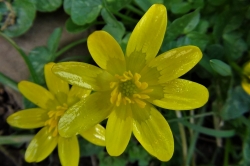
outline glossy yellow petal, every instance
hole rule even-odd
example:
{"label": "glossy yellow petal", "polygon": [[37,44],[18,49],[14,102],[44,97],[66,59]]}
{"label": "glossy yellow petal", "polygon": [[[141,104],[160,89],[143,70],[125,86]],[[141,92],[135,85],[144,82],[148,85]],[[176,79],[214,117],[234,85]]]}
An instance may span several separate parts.
{"label": "glossy yellow petal", "polygon": [[96,125],[90,128],[89,129],[82,132],[79,132],[80,135],[87,140],[92,143],[96,145],[103,146],[105,146],[106,145],[105,140],[105,128],[99,124]]}
{"label": "glossy yellow petal", "polygon": [[25,153],[25,160],[28,162],[39,162],[43,160],[51,154],[51,153],[55,148],[57,144],[58,138],[59,137],[53,137],[51,132],[48,132],[48,128],[46,127],[44,127],[37,133],[31,141]]}
{"label": "glossy yellow petal", "polygon": [[198,47],[194,46],[185,46],[177,48],[176,48],[166,52],[160,55],[153,60],[148,64],[146,66],[141,73],[142,76],[141,81],[145,81],[146,82],[150,85],[155,85],[165,83],[169,81],[179,77],[183,75],[191,69],[199,62],[202,57],[202,53]]}
{"label": "glossy yellow petal", "polygon": [[132,33],[128,42],[127,48],[126,51],[126,56],[128,57],[127,62],[130,67],[132,67],[135,65],[140,65],[140,63],[136,63],[137,61],[135,56],[140,56],[140,57],[144,56],[144,60],[149,61],[154,58],[157,54],[161,46],[163,40],[167,25],[167,14],[165,6],[160,4],[156,4],[151,6],[141,19],[137,24]]}
{"label": "glossy yellow petal", "polygon": [[78,141],[76,136],[75,136],[68,138],[58,137],[58,152],[60,160],[62,166],[78,166],[79,162],[80,153]]}
{"label": "glossy yellow petal", "polygon": [[53,62],[46,64],[44,68],[45,77],[47,86],[49,90],[57,99],[60,103],[61,104],[62,104],[66,103],[67,99],[67,95],[69,91],[69,87],[68,83],[61,79],[59,77],[52,73],[52,68],[55,63],[51,63]]}
{"label": "glossy yellow petal", "polygon": [[123,52],[120,46],[117,42],[111,35],[104,31],[96,31],[90,35],[87,42],[89,51],[91,55],[95,61],[101,68],[106,70],[112,74],[123,74],[126,69],[125,62],[125,60]]}
{"label": "glossy yellow petal", "polygon": [[53,66],[52,70],[54,74],[55,74],[64,80],[70,83],[70,84],[89,89],[94,90],[100,91],[101,90],[110,90],[109,83],[115,79],[114,77],[107,72],[95,66],[89,64],[78,62],[61,62],[63,63],[58,63]]}
{"label": "glossy yellow petal", "polygon": [[44,126],[45,122],[49,118],[47,114],[48,111],[40,108],[33,108],[29,109],[23,110],[10,115],[7,119],[8,124],[9,124],[12,126],[20,128],[29,129],[38,128]]}
{"label": "glossy yellow petal", "polygon": [[132,131],[132,114],[130,104],[126,104],[128,105],[122,105],[119,107],[115,107],[113,111],[109,116],[106,128],[106,146],[108,153],[112,156],[118,156],[122,154],[126,148],[130,139]]}
{"label": "glossy yellow petal", "polygon": [[25,97],[36,105],[44,109],[55,109],[58,104],[58,103],[55,98],[53,94],[46,89],[41,86],[31,82],[27,81],[22,81],[18,84],[18,88],[20,91]]}
{"label": "glossy yellow petal", "polygon": [[67,111],[61,118],[58,125],[59,127],[59,132],[61,136],[66,137],[70,137],[75,135],[78,133],[88,129],[95,125],[99,123],[106,118],[107,118],[111,111],[112,107],[112,106],[109,100],[110,98],[110,92],[106,93],[100,92],[96,92],[83,99],[68,109]]}
{"label": "glossy yellow petal", "polygon": [[174,150],[174,141],[172,133],[170,128],[167,122],[164,118],[152,105],[148,104],[143,108],[138,107],[138,105],[134,104],[130,107],[132,107],[133,119],[134,119],[133,126],[133,132],[135,136],[137,139],[146,150],[152,155],[158,158],[159,160],[164,161],[168,161],[172,157]]}
{"label": "glossy yellow petal", "polygon": [[245,91],[247,93],[250,95],[250,61],[248,62],[244,65],[243,70],[244,75],[241,83],[242,87]]}
{"label": "glossy yellow petal", "polygon": [[[163,83],[164,89],[164,91],[157,97],[156,94],[154,96],[150,96],[150,97],[149,101],[154,104],[160,107],[173,110],[188,110],[198,108],[202,106],[208,101],[209,93],[206,87],[197,83],[186,80],[180,79],[176,79],[164,84]],[[163,92],[163,97],[162,99],[162,94]]]}
{"label": "glossy yellow petal", "polygon": [[87,97],[91,92],[92,91],[85,88],[80,87],[73,85],[70,90],[68,94],[68,97],[67,102],[68,106],[71,106],[79,101],[83,98]]}

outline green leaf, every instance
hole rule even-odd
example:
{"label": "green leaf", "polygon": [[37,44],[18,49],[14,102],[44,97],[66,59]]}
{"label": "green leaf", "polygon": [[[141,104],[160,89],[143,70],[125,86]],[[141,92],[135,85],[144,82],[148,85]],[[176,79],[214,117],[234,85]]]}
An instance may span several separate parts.
{"label": "green leaf", "polygon": [[127,5],[131,3],[132,0],[106,0],[108,8],[115,11],[119,11],[120,10]]}
{"label": "green leaf", "polygon": [[98,153],[98,157],[100,164],[99,162],[99,166],[125,166],[127,164],[127,160],[124,156],[124,155],[116,157],[113,157],[109,156],[106,152],[100,151],[102,152]]}
{"label": "green leaf", "polygon": [[36,1],[36,7],[38,11],[45,12],[49,12],[54,11],[59,8],[62,4],[62,0],[40,0]]}
{"label": "green leaf", "polygon": [[107,24],[103,27],[103,30],[107,31],[110,34],[115,38],[118,43],[121,43],[121,40],[125,33],[125,29],[124,25],[120,22],[118,22],[114,16],[109,11],[104,8],[103,8],[101,12],[101,14],[104,20]]}
{"label": "green leaf", "polygon": [[64,0],[63,2],[63,6],[64,10],[67,14],[71,15],[71,14],[72,0]]}
{"label": "green leaf", "polygon": [[243,140],[243,149],[242,147],[243,161],[244,165],[250,165],[250,157],[249,159],[250,153],[250,128],[246,128],[246,132],[245,136]]}
{"label": "green leaf", "polygon": [[209,62],[209,59],[207,55],[205,53],[202,57],[202,58],[199,63],[199,65],[200,65],[205,69],[207,69],[205,70],[212,74],[214,74],[214,72]]}
{"label": "green leaf", "polygon": [[79,24],[77,25],[82,25],[87,24],[92,22],[96,19],[99,14],[101,9],[102,9],[102,1],[100,0],[75,0],[72,2],[71,13],[71,17],[74,23]]}
{"label": "green leaf", "polygon": [[41,84],[45,84],[44,73],[44,65],[47,63],[54,61],[53,56],[48,48],[46,47],[40,46],[42,47],[37,47],[32,50],[29,54],[28,58],[29,58],[31,62],[33,67],[34,67],[36,74],[39,75],[38,79]]}
{"label": "green leaf", "polygon": [[210,59],[222,59],[225,53],[224,48],[222,45],[218,44],[211,44],[213,45],[209,45],[206,49],[207,54]]}
{"label": "green leaf", "polygon": [[0,136],[0,145],[14,144],[18,144],[28,142],[35,136],[33,135],[14,135],[10,136]]}
{"label": "green leaf", "polygon": [[192,7],[190,4],[191,3],[186,2],[183,2],[179,3],[172,3],[170,7],[171,11],[175,14],[182,14],[186,13],[190,11]]}
{"label": "green leaf", "polygon": [[15,24],[10,26],[6,29],[3,31],[7,36],[12,37],[16,37],[21,35],[27,31],[32,25],[33,21],[35,17],[36,10],[35,5],[33,2],[33,0],[15,0],[12,5],[13,9],[14,10],[16,15]]}
{"label": "green leaf", "polygon": [[197,10],[193,12],[185,15],[173,21],[167,29],[167,33],[165,35],[164,42],[163,40],[163,45],[165,45],[171,41],[175,40],[178,36],[189,33],[190,32],[196,27],[199,22],[200,16],[199,10]]}
{"label": "green leaf", "polygon": [[85,156],[89,156],[94,155],[98,153],[104,149],[104,147],[98,146],[91,143],[84,139],[85,138],[79,137],[78,139],[80,151],[80,155],[81,157],[83,156],[87,157]]}
{"label": "green leaf", "polygon": [[122,40],[120,44],[123,51],[124,52],[126,52],[126,49],[128,41],[130,37],[131,33],[127,33]]}
{"label": "green leaf", "polygon": [[216,41],[219,42],[221,38],[221,36],[223,33],[223,32],[228,20],[229,17],[230,19],[230,11],[227,9],[225,10],[221,13],[219,14],[215,14],[214,16],[214,20],[213,35]]}
{"label": "green leaf", "polygon": [[209,3],[215,6],[219,6],[223,4],[226,0],[208,0],[208,4]]}
{"label": "green leaf", "polygon": [[83,25],[78,25],[73,22],[71,18],[69,18],[66,22],[66,24],[65,25],[68,32],[75,33],[83,32],[88,29],[95,24],[93,23],[95,22],[87,24]]}
{"label": "green leaf", "polygon": [[250,19],[250,6],[249,6],[246,12],[246,18],[249,19]]}
{"label": "green leaf", "polygon": [[208,43],[209,42],[209,38],[208,35],[193,31],[193,32],[188,33],[186,36],[187,39],[185,40],[189,40],[187,42],[188,46],[189,44],[197,46],[203,51]]}
{"label": "green leaf", "polygon": [[224,33],[228,33],[238,29],[241,25],[244,19],[245,18],[241,15],[235,15],[237,16],[232,16],[234,17],[230,18],[230,20],[225,27],[224,31],[222,32]]}
{"label": "green leaf", "polygon": [[239,59],[243,54],[243,52],[247,51],[248,48],[246,43],[242,38],[242,33],[236,32],[231,32],[233,33],[224,34],[223,37],[226,53],[234,60]]}
{"label": "green leaf", "polygon": [[220,114],[223,119],[224,120],[228,120],[233,119],[239,117],[246,112],[248,112],[250,107],[250,96],[243,90],[241,86],[238,86],[233,89],[228,91],[227,99],[221,111],[219,112],[222,114]]}
{"label": "green leaf", "polygon": [[207,20],[203,19],[201,19],[198,24],[196,28],[197,31],[201,33],[206,33],[209,27],[209,22]]}
{"label": "green leaf", "polygon": [[[56,28],[50,36],[47,43],[47,46],[51,53],[52,54],[54,55],[56,52],[58,48],[60,39],[62,34],[62,28]],[[56,58],[50,58],[53,60]]]}
{"label": "green leaf", "polygon": [[154,4],[163,4],[163,0],[135,0],[135,2],[142,10],[146,12],[149,8],[151,6]]}
{"label": "green leaf", "polygon": [[215,59],[211,59],[210,62],[210,64],[214,71],[215,71],[222,76],[231,76],[232,74],[231,67],[227,64],[219,60]]}
{"label": "green leaf", "polygon": [[235,130],[217,130],[204,127],[187,122],[189,121],[184,120],[180,120],[180,121],[183,125],[196,131],[202,133],[206,135],[213,136],[219,138],[227,137],[231,137],[235,135]]}

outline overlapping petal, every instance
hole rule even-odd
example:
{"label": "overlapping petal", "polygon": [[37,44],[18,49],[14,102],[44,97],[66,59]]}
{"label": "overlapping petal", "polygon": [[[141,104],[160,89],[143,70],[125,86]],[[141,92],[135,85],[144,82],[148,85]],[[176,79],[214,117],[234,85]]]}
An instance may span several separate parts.
{"label": "overlapping petal", "polygon": [[93,58],[98,65],[103,69],[105,69],[112,74],[123,74],[126,69],[125,62],[125,60],[123,52],[121,48],[115,39],[108,33],[104,31],[95,31],[95,32],[91,34],[88,38],[87,45],[88,43],[88,48]]}
{"label": "overlapping petal", "polygon": [[243,70],[244,75],[241,83],[242,87],[245,91],[246,92],[250,95],[250,61],[248,62],[244,65]]}
{"label": "overlapping petal", "polygon": [[105,93],[103,92],[96,92],[83,99],[68,109],[67,112],[60,118],[58,126],[60,135],[64,137],[69,137],[73,136],[78,133],[88,129],[108,117],[108,116],[112,110],[112,105],[109,100],[110,96],[110,92]]}
{"label": "overlapping petal", "polygon": [[57,137],[53,137],[51,132],[49,132],[47,127],[44,127],[37,133],[31,141],[25,153],[25,160],[28,162],[39,162],[45,159],[55,148],[57,144],[58,140],[58,138]]}
{"label": "overlapping petal", "polygon": [[19,111],[9,116],[7,119],[8,124],[9,124],[12,126],[21,128],[28,129],[38,128],[44,126],[45,122],[49,118],[47,114],[48,111],[40,108],[30,108],[32,109],[28,109],[20,111]]}
{"label": "overlapping petal", "polygon": [[147,151],[162,161],[167,161],[172,157],[174,150],[174,141],[172,133],[170,128],[166,120],[165,119],[152,105],[148,104],[143,108],[138,107],[136,104],[133,104],[132,106],[131,104],[134,122],[133,120],[133,132],[136,138]]}
{"label": "overlapping petal", "polygon": [[51,63],[53,62],[46,64],[44,67],[44,72],[47,86],[49,90],[57,99],[61,104],[66,103],[67,99],[67,95],[69,91],[69,87],[68,83],[61,79],[59,77],[52,73],[52,68],[55,63]]}
{"label": "overlapping petal", "polygon": [[18,84],[18,88],[23,95],[29,100],[38,106],[44,109],[55,109],[58,104],[58,103],[55,98],[53,94],[46,89],[41,86],[38,85],[34,83],[27,81],[22,81]]}
{"label": "overlapping petal", "polygon": [[109,82],[113,80],[115,78],[107,72],[95,66],[89,64],[78,62],[61,62],[63,63],[58,63],[54,65],[52,69],[53,73],[73,85],[76,85],[85,88],[98,91],[107,90],[111,87],[109,87]]}
{"label": "overlapping petal", "polygon": [[132,114],[130,105],[129,104],[127,105],[123,105],[119,107],[115,107],[113,111],[109,116],[106,128],[106,146],[108,153],[112,156],[118,156],[123,153],[127,146],[131,136],[132,130]]}
{"label": "overlapping petal", "polygon": [[198,47],[194,46],[185,46],[177,48],[176,48],[166,52],[160,55],[154,59],[148,64],[145,67],[141,73],[142,77],[143,76],[141,80],[146,82],[150,85],[155,85],[165,83],[169,81],[179,77],[183,75],[191,69],[199,62],[202,57],[202,53]]}
{"label": "overlapping petal", "polygon": [[92,127],[87,130],[82,131],[84,132],[79,132],[80,135],[87,140],[92,143],[96,145],[103,146],[107,145],[106,144],[105,139],[105,128],[99,124],[96,125]]}
{"label": "overlapping petal", "polygon": [[126,51],[127,60],[128,70],[132,70],[134,73],[134,67],[138,66],[138,65],[142,67],[137,67],[137,73],[143,66],[139,64],[143,63],[142,59],[144,56],[144,61],[149,61],[153,59],[157,54],[161,46],[163,40],[167,25],[167,16],[166,9],[163,5],[158,4],[152,5],[137,24],[132,33],[128,42],[127,48]]}
{"label": "overlapping petal", "polygon": [[66,138],[60,137],[58,139],[58,152],[60,160],[62,166],[78,166],[80,154],[79,146],[78,141],[76,136],[74,136],[70,138]]}
{"label": "overlapping petal", "polygon": [[175,110],[188,110],[198,108],[202,106],[207,102],[209,95],[207,88],[202,85],[199,84],[191,81],[180,79],[175,79],[171,81],[170,81],[165,84],[163,84],[163,92],[159,93],[159,97],[158,99],[156,95],[154,96],[150,96],[150,97],[149,101],[155,105],[156,105],[163,108]]}
{"label": "overlapping petal", "polygon": [[91,92],[92,91],[85,88],[80,87],[73,85],[70,90],[68,94],[67,104],[70,106],[71,106],[82,99],[88,96]]}

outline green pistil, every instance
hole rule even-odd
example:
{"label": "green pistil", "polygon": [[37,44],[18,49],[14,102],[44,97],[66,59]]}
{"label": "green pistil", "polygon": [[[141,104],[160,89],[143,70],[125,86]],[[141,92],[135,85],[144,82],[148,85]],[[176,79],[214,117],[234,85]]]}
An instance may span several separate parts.
{"label": "green pistil", "polygon": [[122,94],[123,95],[127,97],[128,97],[135,93],[136,87],[134,83],[130,80],[129,81],[123,82],[120,84],[120,90]]}

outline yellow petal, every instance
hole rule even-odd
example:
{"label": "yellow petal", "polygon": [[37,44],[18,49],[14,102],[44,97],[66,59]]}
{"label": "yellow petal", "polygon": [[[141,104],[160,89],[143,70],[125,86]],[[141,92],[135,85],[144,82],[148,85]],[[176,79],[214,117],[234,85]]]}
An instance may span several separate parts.
{"label": "yellow petal", "polygon": [[106,145],[105,140],[105,128],[99,124],[96,125],[90,128],[89,129],[79,133],[80,135],[90,142],[96,145],[103,146],[105,146]]}
{"label": "yellow petal", "polygon": [[48,128],[46,127],[44,127],[37,133],[31,141],[25,153],[25,160],[28,162],[39,162],[43,160],[51,154],[51,153],[55,148],[57,144],[58,138],[52,136],[52,133],[48,132]]}
{"label": "yellow petal", "polygon": [[141,73],[142,76],[141,81],[146,82],[150,85],[155,85],[168,82],[169,81],[179,77],[183,75],[191,69],[199,62],[202,57],[202,53],[198,47],[194,46],[185,46],[174,49],[173,49],[162,54],[157,57],[148,64],[146,66]]}
{"label": "yellow petal", "polygon": [[126,69],[125,62],[125,60],[123,52],[121,48],[114,38],[111,35],[104,31],[96,31],[90,35],[87,42],[90,53],[93,58],[98,65],[103,69],[105,69],[112,74],[123,74]]}
{"label": "yellow petal", "polygon": [[28,129],[38,128],[44,126],[45,122],[49,118],[47,114],[48,111],[40,108],[32,108],[30,109],[22,110],[10,115],[7,119],[8,124],[9,124],[12,126],[21,128]]}
{"label": "yellow petal", "polygon": [[69,87],[68,83],[64,81],[54,74],[52,72],[52,68],[54,64],[55,63],[51,63],[53,62],[46,64],[44,68],[45,77],[47,86],[50,92],[56,97],[58,101],[62,104],[66,103],[67,99],[67,95],[69,91]]}
{"label": "yellow petal", "polygon": [[113,111],[109,116],[106,128],[106,146],[108,153],[112,156],[118,156],[122,154],[126,148],[130,139],[132,131],[132,120],[131,109],[130,104],[126,105],[122,105],[119,107],[115,107]]}
{"label": "yellow petal", "polygon": [[241,83],[242,87],[245,91],[247,93],[250,95],[250,61],[248,62],[244,65],[243,70],[244,76]]}
{"label": "yellow petal", "polygon": [[22,81],[18,84],[18,88],[20,91],[25,97],[36,105],[44,109],[55,109],[58,104],[58,103],[52,93],[50,92],[46,89],[41,86],[31,82],[27,81]]}
{"label": "yellow petal", "polygon": [[71,106],[79,101],[83,98],[87,97],[91,92],[92,91],[85,88],[80,87],[73,85],[70,90],[68,94],[68,97],[67,102],[68,106]]}
{"label": "yellow petal", "polygon": [[52,70],[54,74],[55,74],[64,80],[70,83],[70,84],[89,89],[98,91],[103,90],[110,90],[109,83],[112,82],[115,78],[107,72],[95,66],[84,63],[78,62],[61,62],[63,63],[58,63],[53,66]]}
{"label": "yellow petal", "polygon": [[143,108],[140,108],[138,105],[134,104],[130,107],[132,107],[133,119],[134,119],[133,124],[133,132],[135,136],[137,139],[146,150],[152,155],[153,155],[162,161],[168,161],[172,157],[174,150],[174,141],[172,133],[170,128],[167,122],[164,118],[152,105],[148,104]]}
{"label": "yellow petal", "polygon": [[112,105],[109,100],[110,98],[110,92],[106,93],[102,92],[96,92],[83,99],[68,109],[67,111],[61,118],[58,125],[59,127],[59,132],[61,136],[66,137],[70,137],[75,135],[80,132],[82,132],[86,130],[99,123],[106,118],[107,118],[111,111],[112,107]]}
{"label": "yellow petal", "polygon": [[[133,56],[138,56],[143,57],[144,55],[144,60],[148,62],[156,56],[161,46],[163,40],[167,25],[167,15],[165,6],[160,4],[156,4],[151,6],[141,19],[137,24],[132,33],[128,42],[128,43],[126,51],[126,56],[130,58],[127,59],[128,66],[132,67],[136,65],[140,65],[140,63],[136,64],[137,60],[136,59],[138,58]],[[128,68],[128,70],[133,70],[129,68]]]}
{"label": "yellow petal", "polygon": [[72,136],[74,137],[67,138],[59,137],[58,140],[58,152],[60,160],[62,166],[78,166],[79,162],[79,156],[80,158],[79,146],[78,141],[76,136]]}
{"label": "yellow petal", "polygon": [[198,108],[202,106],[208,101],[209,93],[206,87],[197,83],[186,80],[180,79],[176,79],[164,84],[163,83],[164,89],[164,96],[162,99],[162,94],[159,94],[159,98],[157,100],[156,94],[153,98],[151,95],[149,101],[154,104],[160,107],[173,110],[188,110]]}

